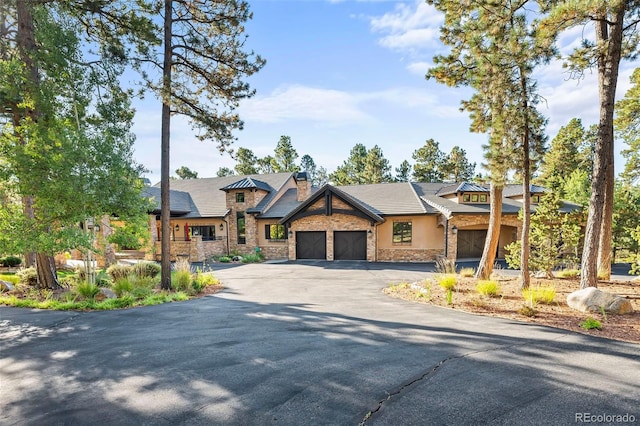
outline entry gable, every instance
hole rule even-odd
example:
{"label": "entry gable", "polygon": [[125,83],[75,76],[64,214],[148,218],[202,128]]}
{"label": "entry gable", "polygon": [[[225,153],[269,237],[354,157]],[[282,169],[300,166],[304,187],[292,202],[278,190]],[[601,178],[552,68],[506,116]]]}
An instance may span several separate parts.
{"label": "entry gable", "polygon": [[[383,218],[355,198],[344,192],[329,184],[325,184],[309,198],[280,220],[281,225],[304,217],[322,214],[328,216],[338,213],[360,217],[370,221],[372,223],[380,223],[385,222]],[[334,204],[334,199],[340,201]]]}

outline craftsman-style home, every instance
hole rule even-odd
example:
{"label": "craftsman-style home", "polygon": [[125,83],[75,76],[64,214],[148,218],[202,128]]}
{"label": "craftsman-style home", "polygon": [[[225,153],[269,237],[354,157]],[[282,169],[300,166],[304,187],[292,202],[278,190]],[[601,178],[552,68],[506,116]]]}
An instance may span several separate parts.
{"label": "craftsman-style home", "polygon": [[[209,257],[235,253],[261,252],[266,259],[316,259],[414,262],[433,261],[441,257],[452,259],[481,257],[488,227],[490,195],[488,187],[472,183],[391,183],[345,186],[325,185],[319,188],[313,187],[305,172],[179,180],[171,181],[171,223],[172,257],[188,256],[191,261],[201,261]],[[512,185],[505,187],[502,200],[503,212],[498,257],[504,257],[504,247],[520,237],[521,227],[518,212],[522,206],[522,186]],[[147,187],[146,193],[158,205],[150,220],[154,249],[149,252],[158,257],[160,253],[160,187]],[[544,188],[531,186],[533,206],[544,196]],[[578,207],[565,202],[563,209],[572,210]]]}

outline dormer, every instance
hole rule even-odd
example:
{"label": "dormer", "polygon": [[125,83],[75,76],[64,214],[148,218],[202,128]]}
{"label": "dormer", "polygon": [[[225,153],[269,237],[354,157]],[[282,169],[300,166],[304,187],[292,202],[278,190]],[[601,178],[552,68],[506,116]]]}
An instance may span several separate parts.
{"label": "dormer", "polygon": [[489,189],[481,185],[465,182],[453,185],[442,188],[436,195],[461,204],[489,204],[490,200],[490,193]]}
{"label": "dormer", "polygon": [[272,188],[266,183],[250,177],[246,177],[242,179],[226,186],[220,189],[226,192],[226,208],[239,211],[245,211],[254,207],[272,191]]}

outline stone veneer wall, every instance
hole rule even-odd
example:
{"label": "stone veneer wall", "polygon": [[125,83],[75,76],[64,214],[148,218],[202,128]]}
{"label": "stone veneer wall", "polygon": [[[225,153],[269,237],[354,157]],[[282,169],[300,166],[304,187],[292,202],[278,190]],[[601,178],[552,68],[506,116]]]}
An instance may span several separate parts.
{"label": "stone veneer wall", "polygon": [[289,251],[287,242],[285,242],[280,245],[276,246],[277,245],[260,246],[261,252],[265,260],[278,259],[288,259]]}
{"label": "stone veneer wall", "polygon": [[432,249],[410,248],[382,248],[378,250],[377,261],[388,262],[423,262],[434,261],[444,255],[444,249]]}

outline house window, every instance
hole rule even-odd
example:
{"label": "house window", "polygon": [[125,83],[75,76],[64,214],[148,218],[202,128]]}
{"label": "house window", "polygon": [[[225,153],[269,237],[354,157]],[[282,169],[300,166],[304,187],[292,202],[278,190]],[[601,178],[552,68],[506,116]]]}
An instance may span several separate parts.
{"label": "house window", "polygon": [[393,222],[393,243],[411,243],[412,239],[412,222]]}
{"label": "house window", "polygon": [[531,202],[535,204],[539,203],[540,201],[540,195],[534,195],[532,196],[531,197]]}
{"label": "house window", "polygon": [[207,225],[205,226],[190,226],[190,232],[191,236],[196,236],[200,235],[202,237],[202,241],[212,241],[216,239],[215,230],[215,225]]}
{"label": "house window", "polygon": [[245,218],[245,213],[243,212],[237,212],[237,240],[238,244],[246,244]]}
{"label": "house window", "polygon": [[268,225],[265,225],[265,239],[272,241],[284,241],[286,238],[285,226],[280,224],[272,224]]}
{"label": "house window", "polygon": [[488,201],[488,195],[486,194],[463,194],[462,197],[462,201],[465,203],[487,203]]}
{"label": "house window", "polygon": [[243,192],[239,192],[237,193],[236,194],[236,203],[244,203],[245,201],[245,195]]}

